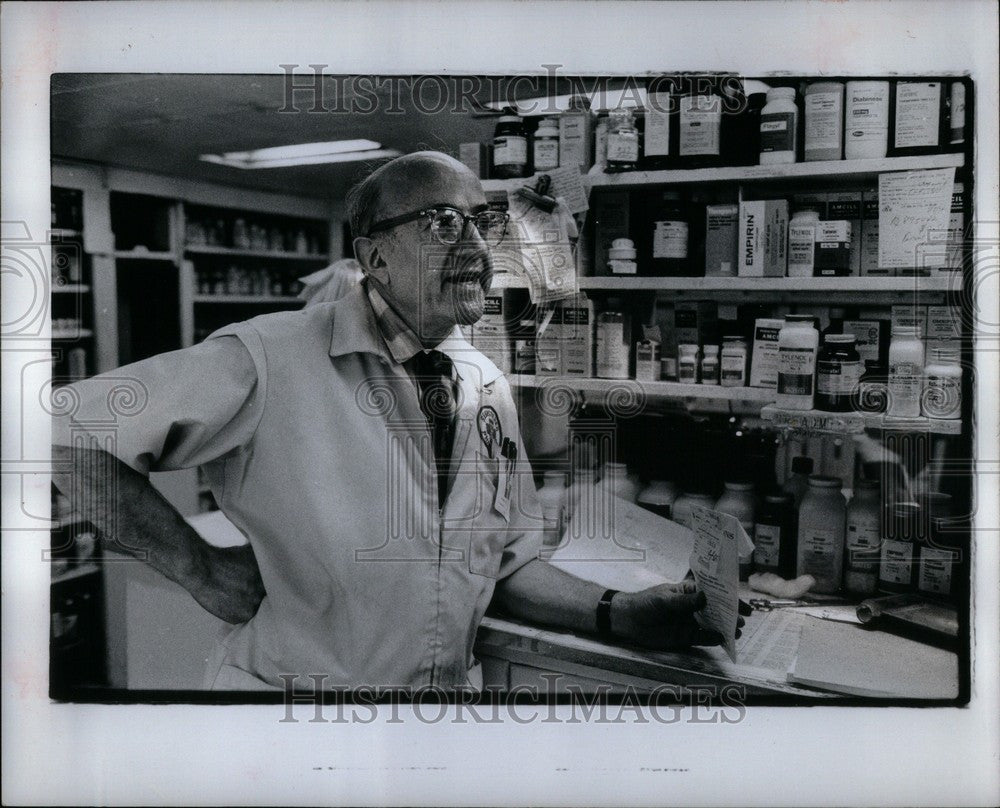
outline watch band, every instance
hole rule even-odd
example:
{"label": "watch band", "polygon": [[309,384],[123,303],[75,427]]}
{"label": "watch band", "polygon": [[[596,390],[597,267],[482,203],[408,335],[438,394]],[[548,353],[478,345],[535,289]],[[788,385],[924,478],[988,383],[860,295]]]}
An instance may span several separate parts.
{"label": "watch band", "polygon": [[596,612],[596,619],[597,631],[600,636],[606,639],[613,639],[613,634],[611,628],[610,611],[612,598],[619,593],[619,590],[612,589],[608,589],[603,594],[597,605]]}

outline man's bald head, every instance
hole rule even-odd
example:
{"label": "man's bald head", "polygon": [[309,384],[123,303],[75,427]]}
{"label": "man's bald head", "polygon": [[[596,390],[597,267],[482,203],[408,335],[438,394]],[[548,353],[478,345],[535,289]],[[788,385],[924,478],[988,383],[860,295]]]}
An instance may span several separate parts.
{"label": "man's bald head", "polygon": [[[447,196],[447,186],[454,182],[467,181],[467,177],[474,177],[471,171],[459,161],[443,153],[434,151],[421,151],[399,157],[380,167],[352,189],[347,198],[349,220],[353,237],[366,236],[371,226],[378,220],[434,204]],[[446,194],[439,199],[435,194]]]}

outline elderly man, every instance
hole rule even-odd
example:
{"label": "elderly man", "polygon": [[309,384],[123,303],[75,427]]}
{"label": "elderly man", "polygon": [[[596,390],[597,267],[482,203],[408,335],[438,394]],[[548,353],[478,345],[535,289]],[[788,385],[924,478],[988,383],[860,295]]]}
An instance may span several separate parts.
{"label": "elderly man", "polygon": [[[204,608],[235,626],[222,643],[209,672],[209,685],[218,688],[281,687],[280,674],[325,674],[328,686],[463,686],[470,682],[476,630],[491,600],[521,618],[659,648],[718,643],[721,637],[699,627],[692,616],[705,600],[690,584],[658,586],[638,593],[613,593],[539,561],[541,521],[508,384],[497,368],[463,339],[457,326],[479,320],[491,279],[490,247],[503,237],[507,217],[488,209],[480,181],[460,163],[442,154],[426,152],[400,157],[377,170],[351,194],[351,224],[365,281],[340,299],[298,312],[267,315],[221,329],[200,345],[155,357],[115,371],[148,389],[148,407],[120,421],[112,458],[98,448],[67,448],[95,408],[106,405],[99,378],[74,385],[79,404],[73,415],[55,420],[54,452],[74,470],[56,474],[56,484],[66,493],[75,485],[101,532],[187,589]],[[204,465],[221,509],[250,540],[244,548],[221,549],[208,546],[148,483],[146,472]],[[107,490],[108,466],[117,478],[117,490]]]}

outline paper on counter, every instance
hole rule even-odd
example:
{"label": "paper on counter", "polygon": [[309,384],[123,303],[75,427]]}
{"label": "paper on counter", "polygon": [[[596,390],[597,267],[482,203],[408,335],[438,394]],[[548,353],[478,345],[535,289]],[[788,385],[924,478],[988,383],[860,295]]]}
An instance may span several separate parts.
{"label": "paper on counter", "polygon": [[878,266],[884,269],[929,267],[937,264],[930,258],[925,260],[924,256],[947,242],[955,169],[950,168],[879,174],[879,251]]}
{"label": "paper on counter", "polygon": [[693,522],[695,538],[690,560],[690,566],[700,591],[704,592],[708,603],[695,617],[704,628],[718,631],[723,638],[723,647],[733,662],[737,661],[735,638],[738,617],[739,557],[740,549],[749,543],[751,553],[753,547],[736,517],[696,506],[693,511]]}

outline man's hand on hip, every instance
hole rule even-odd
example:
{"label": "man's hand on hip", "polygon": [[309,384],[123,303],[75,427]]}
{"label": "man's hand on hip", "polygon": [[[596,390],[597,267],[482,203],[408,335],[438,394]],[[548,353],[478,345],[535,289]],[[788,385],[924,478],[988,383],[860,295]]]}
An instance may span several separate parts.
{"label": "man's hand on hip", "polygon": [[258,565],[252,548],[249,544],[235,547],[221,548],[206,544],[202,547],[203,563],[198,572],[198,581],[187,587],[198,603],[205,609],[228,623],[241,623],[250,620],[256,612],[265,593]]}

